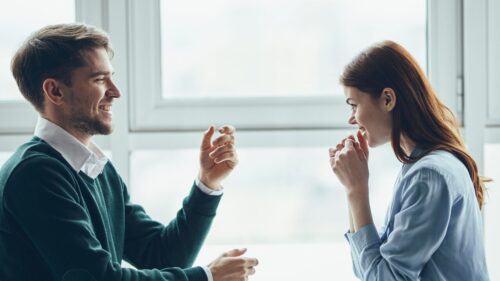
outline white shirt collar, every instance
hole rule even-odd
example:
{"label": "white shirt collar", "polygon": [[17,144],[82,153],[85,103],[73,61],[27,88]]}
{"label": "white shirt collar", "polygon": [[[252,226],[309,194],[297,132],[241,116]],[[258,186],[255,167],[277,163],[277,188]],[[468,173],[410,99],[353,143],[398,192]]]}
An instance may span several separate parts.
{"label": "white shirt collar", "polygon": [[35,136],[40,138],[46,142],[63,156],[63,157],[77,173],[81,171],[94,180],[99,174],[101,174],[108,160],[100,148],[92,142],[90,144],[88,148],[77,139],[59,126],[44,118],[39,116],[37,122],[34,134]]}

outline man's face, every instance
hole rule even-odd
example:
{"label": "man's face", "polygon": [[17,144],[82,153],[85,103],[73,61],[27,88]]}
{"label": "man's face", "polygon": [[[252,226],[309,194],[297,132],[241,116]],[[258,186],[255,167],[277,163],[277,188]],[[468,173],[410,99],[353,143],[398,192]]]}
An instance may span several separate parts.
{"label": "man's face", "polygon": [[112,104],[114,99],[120,97],[121,93],[112,80],[113,69],[108,54],[104,48],[89,50],[84,53],[87,62],[86,66],[75,69],[72,74],[72,83],[71,87],[67,87],[68,98],[66,99],[65,110],[68,114],[69,125],[74,129],[85,135],[91,136],[97,134],[101,134],[106,135],[112,133]]}

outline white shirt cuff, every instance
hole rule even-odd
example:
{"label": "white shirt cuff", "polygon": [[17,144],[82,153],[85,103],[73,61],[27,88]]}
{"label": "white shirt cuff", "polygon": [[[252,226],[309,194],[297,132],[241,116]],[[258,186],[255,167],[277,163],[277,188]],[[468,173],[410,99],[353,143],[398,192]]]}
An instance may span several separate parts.
{"label": "white shirt cuff", "polygon": [[[218,196],[223,194],[223,187],[221,186],[220,190],[214,190],[208,187],[197,177],[196,176],[195,183],[200,190],[207,195]],[[212,281],[210,278],[209,281]]]}
{"label": "white shirt cuff", "polygon": [[204,266],[201,266],[205,272],[207,276],[208,281],[213,281],[213,277],[211,272],[209,268],[208,270],[208,267]]}

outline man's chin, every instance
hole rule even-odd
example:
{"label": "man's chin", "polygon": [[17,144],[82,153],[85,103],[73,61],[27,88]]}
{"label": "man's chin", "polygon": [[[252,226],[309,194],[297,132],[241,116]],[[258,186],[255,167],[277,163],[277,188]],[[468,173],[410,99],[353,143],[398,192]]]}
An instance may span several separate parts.
{"label": "man's chin", "polygon": [[105,124],[107,125],[101,124],[103,125],[99,127],[97,131],[96,129],[98,135],[109,135],[113,132],[114,128],[112,125]]}

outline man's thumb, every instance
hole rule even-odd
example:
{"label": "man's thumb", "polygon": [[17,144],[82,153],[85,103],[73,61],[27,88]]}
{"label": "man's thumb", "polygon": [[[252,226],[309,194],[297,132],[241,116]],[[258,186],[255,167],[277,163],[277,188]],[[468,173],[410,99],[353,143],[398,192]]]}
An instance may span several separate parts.
{"label": "man's thumb", "polygon": [[223,254],[223,257],[237,257],[242,255],[248,250],[245,248],[241,248],[243,249],[235,249],[228,251]]}
{"label": "man's thumb", "polygon": [[211,146],[211,139],[215,131],[215,130],[214,126],[210,126],[204,133],[201,145],[201,149],[204,150],[209,149]]}

